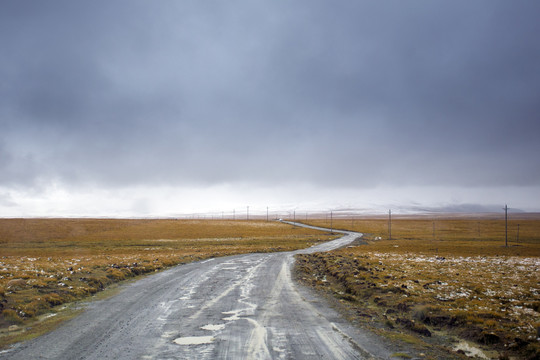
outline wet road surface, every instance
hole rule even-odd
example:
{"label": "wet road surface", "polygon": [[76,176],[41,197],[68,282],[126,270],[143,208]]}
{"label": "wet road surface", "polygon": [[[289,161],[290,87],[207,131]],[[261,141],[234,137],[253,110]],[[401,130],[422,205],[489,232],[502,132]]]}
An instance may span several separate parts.
{"label": "wet road surface", "polygon": [[296,284],[290,277],[295,254],[330,250],[346,245],[361,235],[349,232],[339,239],[300,251],[268,254],[252,254],[213,259],[175,267],[127,285],[114,297],[90,303],[84,313],[52,332],[28,342],[20,344],[0,354],[0,358],[13,359],[367,359],[390,358],[391,354],[374,335],[352,327],[312,291]]}

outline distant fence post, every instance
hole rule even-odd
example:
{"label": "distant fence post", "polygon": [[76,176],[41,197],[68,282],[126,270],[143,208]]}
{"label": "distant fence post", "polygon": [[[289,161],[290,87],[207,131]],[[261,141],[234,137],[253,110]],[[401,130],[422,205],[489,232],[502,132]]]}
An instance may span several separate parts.
{"label": "distant fence post", "polygon": [[508,221],[508,207],[506,203],[504,208],[503,208],[505,211],[505,247],[508,247],[508,225],[507,227]]}

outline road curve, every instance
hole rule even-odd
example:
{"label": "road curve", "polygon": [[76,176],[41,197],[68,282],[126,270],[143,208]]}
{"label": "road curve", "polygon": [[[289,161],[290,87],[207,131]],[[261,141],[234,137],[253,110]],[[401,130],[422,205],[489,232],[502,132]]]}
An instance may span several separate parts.
{"label": "road curve", "polygon": [[350,243],[361,234],[343,231],[344,237],[314,247],[293,252],[262,254],[251,254],[214,259],[178,266],[145,278],[126,286],[114,297],[90,303],[84,313],[50,333],[0,353],[0,358],[19,359],[368,359],[391,358],[391,353],[374,336],[351,326],[311,291],[294,283],[290,276],[295,254],[332,250]]}

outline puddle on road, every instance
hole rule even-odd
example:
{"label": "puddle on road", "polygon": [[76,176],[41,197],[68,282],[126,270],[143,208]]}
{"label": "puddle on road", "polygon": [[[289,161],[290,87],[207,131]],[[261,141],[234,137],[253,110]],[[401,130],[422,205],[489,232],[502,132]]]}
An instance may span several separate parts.
{"label": "puddle on road", "polygon": [[196,345],[207,344],[211,343],[216,339],[212,336],[195,336],[193,337],[181,337],[174,340],[172,341],[175,343],[179,345]]}
{"label": "puddle on road", "polygon": [[207,324],[209,325],[202,326],[201,329],[211,331],[215,331],[222,330],[226,326],[225,324],[221,324],[217,325]]}
{"label": "puddle on road", "polygon": [[231,315],[233,316],[223,318],[223,320],[228,321],[235,321],[240,319],[239,314],[245,310],[243,309],[239,310],[235,310],[226,312],[222,312],[222,314],[227,315]]}
{"label": "puddle on road", "polygon": [[163,338],[169,338],[173,337],[176,333],[172,331],[168,331],[164,333],[160,336]]}

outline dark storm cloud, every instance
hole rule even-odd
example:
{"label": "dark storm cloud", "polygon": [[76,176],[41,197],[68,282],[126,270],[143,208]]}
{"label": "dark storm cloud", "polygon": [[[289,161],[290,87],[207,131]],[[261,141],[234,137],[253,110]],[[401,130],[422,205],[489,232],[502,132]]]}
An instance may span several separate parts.
{"label": "dark storm cloud", "polygon": [[[370,186],[378,184],[451,185],[475,186],[494,185],[538,185],[540,168],[537,164],[540,103],[540,45],[537,40],[540,6],[534,1],[492,1],[330,2],[183,2],[108,1],[85,3],[66,1],[5,1],[0,16],[0,125],[1,184],[30,184],[51,179],[73,184],[92,183],[100,185],[214,183],[241,181],[265,182],[304,181],[325,185]],[[344,165],[350,170],[347,177],[334,176]]]}

